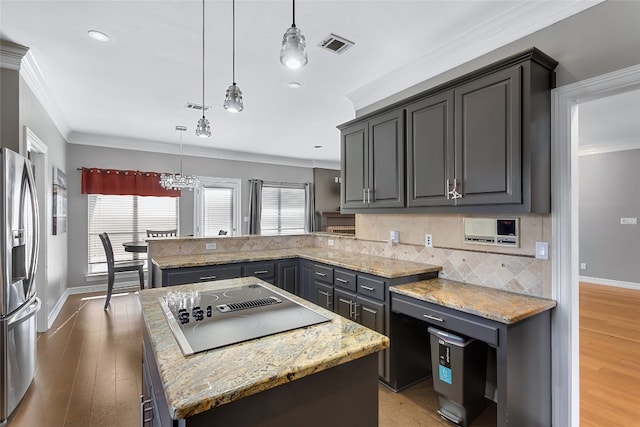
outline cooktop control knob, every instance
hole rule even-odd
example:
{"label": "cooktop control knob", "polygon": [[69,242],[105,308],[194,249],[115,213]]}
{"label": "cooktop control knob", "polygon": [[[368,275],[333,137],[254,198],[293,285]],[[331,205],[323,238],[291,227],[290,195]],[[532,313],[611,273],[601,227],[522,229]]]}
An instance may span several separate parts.
{"label": "cooktop control knob", "polygon": [[193,306],[192,313],[196,321],[200,321],[203,320],[204,316],[204,313],[202,309],[198,306],[194,307]]}
{"label": "cooktop control knob", "polygon": [[207,317],[211,317],[212,315],[212,306],[210,305],[208,305],[206,309],[206,313]]}

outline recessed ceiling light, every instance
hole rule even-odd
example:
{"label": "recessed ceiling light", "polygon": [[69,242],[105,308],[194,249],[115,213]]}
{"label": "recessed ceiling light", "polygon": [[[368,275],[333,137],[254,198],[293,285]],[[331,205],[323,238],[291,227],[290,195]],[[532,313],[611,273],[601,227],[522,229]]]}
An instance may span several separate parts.
{"label": "recessed ceiling light", "polygon": [[297,82],[289,82],[287,85],[289,88],[296,89],[300,88],[302,86],[301,83]]}
{"label": "recessed ceiling light", "polygon": [[89,30],[88,33],[89,37],[90,37],[95,40],[103,42],[108,42],[109,38],[106,34],[96,30]]}
{"label": "recessed ceiling light", "polygon": [[313,148],[315,149],[319,149],[324,147],[321,145],[314,145]]}

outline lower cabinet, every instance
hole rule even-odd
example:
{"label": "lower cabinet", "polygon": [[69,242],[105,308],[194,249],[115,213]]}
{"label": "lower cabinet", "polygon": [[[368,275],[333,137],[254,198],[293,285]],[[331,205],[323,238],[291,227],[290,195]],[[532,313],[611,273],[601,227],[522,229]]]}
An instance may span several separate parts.
{"label": "lower cabinet", "polygon": [[298,291],[297,295],[306,300],[312,301],[312,297],[313,277],[313,263],[305,260],[300,260],[300,268],[298,286]]}
{"label": "lower cabinet", "polygon": [[309,300],[314,303],[328,310],[334,311],[334,290],[333,286],[329,285],[316,281],[314,281],[312,287],[312,295]]}
{"label": "lower cabinet", "polygon": [[300,292],[298,284],[299,268],[299,260],[294,260],[292,261],[279,261],[277,264],[277,275],[276,286],[286,291],[296,295],[300,295]]}
{"label": "lower cabinet", "polygon": [[159,285],[156,283],[152,284],[153,287],[158,287],[171,286],[184,284],[227,279],[242,277],[242,269],[241,264],[227,264],[229,265],[216,266],[194,267],[163,269],[159,271],[159,274],[154,274],[154,278],[160,278],[161,281]]}

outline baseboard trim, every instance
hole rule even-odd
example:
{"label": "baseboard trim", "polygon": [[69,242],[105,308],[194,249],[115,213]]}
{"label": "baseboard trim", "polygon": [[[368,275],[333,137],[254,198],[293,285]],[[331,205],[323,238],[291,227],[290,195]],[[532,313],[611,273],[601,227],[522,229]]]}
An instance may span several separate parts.
{"label": "baseboard trim", "polygon": [[620,281],[600,278],[591,277],[583,276],[579,276],[579,282],[585,282],[600,285],[616,287],[636,290],[640,290],[640,283]]}
{"label": "baseboard trim", "polygon": [[[47,324],[47,330],[50,329],[57,318],[64,304],[70,295],[82,294],[98,292],[107,292],[107,283],[102,284],[81,286],[66,288],[54,306],[48,317]],[[139,288],[139,281],[133,281],[121,282],[114,285],[114,291],[122,289],[134,287]]]}

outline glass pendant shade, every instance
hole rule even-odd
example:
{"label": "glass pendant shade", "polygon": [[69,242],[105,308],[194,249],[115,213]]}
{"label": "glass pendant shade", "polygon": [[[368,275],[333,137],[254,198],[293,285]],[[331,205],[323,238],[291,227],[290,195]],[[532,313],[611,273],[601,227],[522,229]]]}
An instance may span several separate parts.
{"label": "glass pendant shade", "polygon": [[206,119],[204,115],[203,115],[201,119],[198,121],[196,129],[196,135],[200,137],[209,137],[211,136],[211,132],[210,123],[208,119]]}
{"label": "glass pendant shade", "polygon": [[226,110],[233,113],[241,112],[244,109],[242,97],[242,92],[238,86],[234,82],[227,90],[225,100],[223,105]]}
{"label": "glass pendant shade", "polygon": [[308,56],[306,50],[306,45],[305,38],[301,31],[293,24],[285,33],[283,36],[282,46],[280,54],[280,62],[286,67],[290,69],[298,69],[308,64]]}

